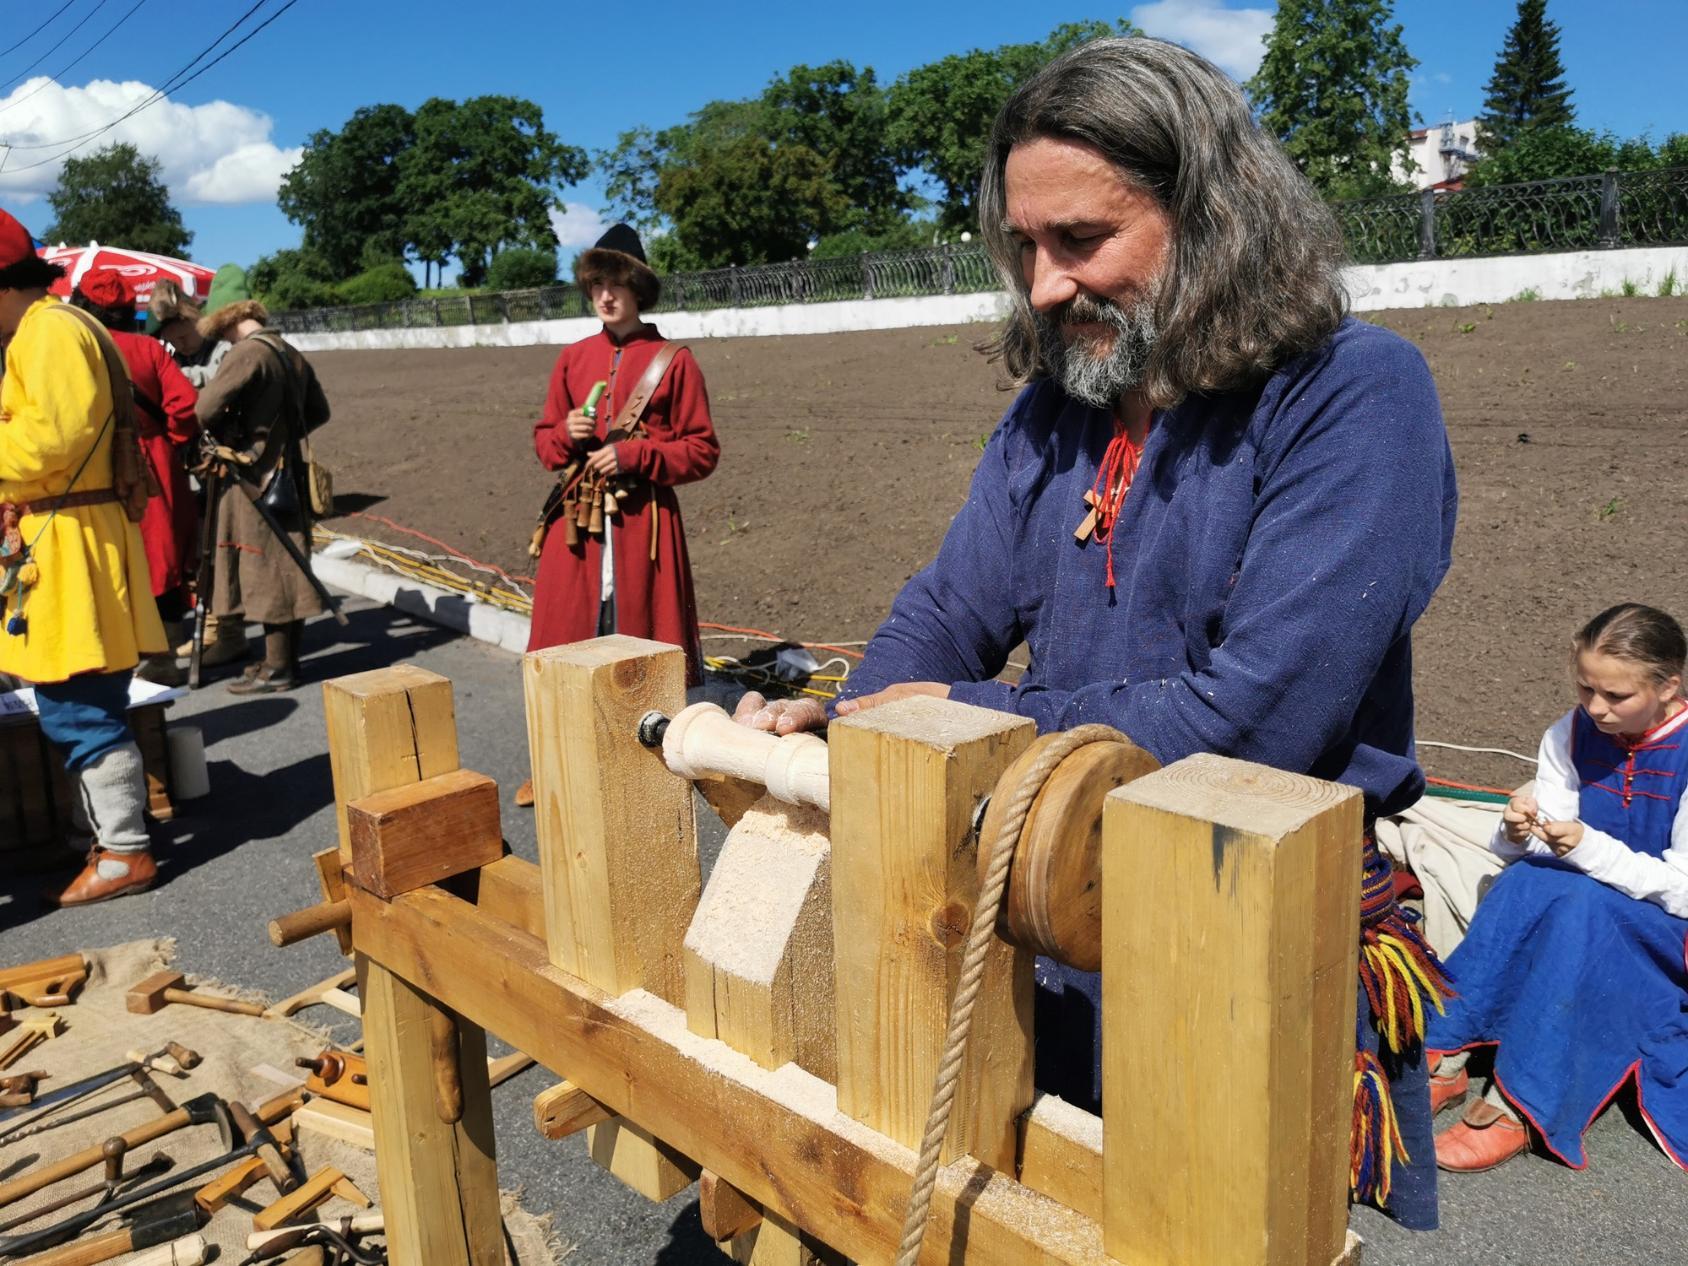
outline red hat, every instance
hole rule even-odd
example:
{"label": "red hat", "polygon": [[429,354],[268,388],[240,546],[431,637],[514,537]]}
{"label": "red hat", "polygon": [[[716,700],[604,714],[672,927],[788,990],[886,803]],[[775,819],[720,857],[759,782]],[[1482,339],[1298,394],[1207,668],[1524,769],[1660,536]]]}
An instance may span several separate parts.
{"label": "red hat", "polygon": [[0,208],[0,269],[7,268],[36,255],[34,241],[29,233],[17,219]]}
{"label": "red hat", "polygon": [[80,281],[77,288],[84,297],[99,307],[111,308],[134,303],[134,295],[127,282],[120,272],[108,267],[88,272]]}

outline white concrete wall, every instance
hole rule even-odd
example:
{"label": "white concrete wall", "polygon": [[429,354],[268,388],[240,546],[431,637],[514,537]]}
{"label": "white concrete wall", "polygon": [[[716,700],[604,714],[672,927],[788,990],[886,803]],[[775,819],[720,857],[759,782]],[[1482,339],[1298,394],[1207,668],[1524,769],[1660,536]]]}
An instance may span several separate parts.
{"label": "white concrete wall", "polygon": [[[1541,300],[1590,298],[1620,291],[1626,281],[1653,295],[1666,275],[1674,272],[1680,289],[1688,293],[1688,246],[1683,246],[1353,266],[1346,274],[1356,312],[1395,308],[1503,303],[1531,290]],[[998,321],[1007,311],[1006,295],[988,292],[966,295],[852,301],[658,314],[652,319],[670,339],[814,334]],[[288,340],[303,351],[548,345],[560,345],[586,337],[600,328],[595,318],[574,318],[565,320],[293,335]]]}

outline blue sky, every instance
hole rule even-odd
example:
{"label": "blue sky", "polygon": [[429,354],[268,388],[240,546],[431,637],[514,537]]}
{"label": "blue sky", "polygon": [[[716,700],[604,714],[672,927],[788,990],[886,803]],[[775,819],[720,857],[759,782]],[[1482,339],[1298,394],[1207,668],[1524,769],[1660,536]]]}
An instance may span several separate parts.
{"label": "blue sky", "polygon": [[[1184,42],[1241,76],[1250,71],[1273,8],[1266,0],[1161,0],[1109,9],[1059,0],[1039,5],[980,0],[970,6],[881,3],[770,5],[650,3],[640,7],[509,0],[476,6],[433,0],[298,0],[266,29],[211,70],[91,144],[124,138],[159,156],[203,263],[250,262],[262,253],[298,243],[298,231],[274,208],[274,184],[313,130],[338,127],[359,105],[390,101],[413,107],[428,97],[505,93],[534,99],[561,138],[589,149],[607,148],[626,127],[672,124],[709,99],[749,96],[794,64],[843,58],[875,68],[882,81],[951,52],[1043,37],[1058,22],[1125,16],[1152,33]],[[0,28],[0,65],[0,143],[13,146],[0,173],[0,201],[39,234],[52,218],[42,195],[56,180],[56,149],[23,149],[101,129],[195,56],[256,0],[76,0],[38,35],[23,39],[65,0],[37,0]],[[1550,0],[1549,14],[1562,27],[1562,53],[1582,125],[1624,133],[1688,131],[1688,108],[1665,61],[1688,46],[1688,4],[1681,0]],[[1413,107],[1426,122],[1474,114],[1516,6],[1509,0],[1396,0],[1409,49],[1422,62],[1414,78]],[[602,189],[593,178],[564,194],[570,208],[559,220],[567,254],[595,236]],[[288,0],[265,0],[253,23],[279,10]]]}

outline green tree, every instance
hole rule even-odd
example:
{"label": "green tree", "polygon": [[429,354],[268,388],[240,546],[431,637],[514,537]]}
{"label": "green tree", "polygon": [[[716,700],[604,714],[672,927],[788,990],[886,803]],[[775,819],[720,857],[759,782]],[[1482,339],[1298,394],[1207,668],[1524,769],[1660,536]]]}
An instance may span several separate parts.
{"label": "green tree", "polygon": [[1390,174],[1392,161],[1405,144],[1412,122],[1408,104],[1409,74],[1419,63],[1408,53],[1389,0],[1280,0],[1262,64],[1247,87],[1263,127],[1281,141],[1292,160],[1327,197],[1353,197],[1392,191],[1396,183]]}
{"label": "green tree", "polygon": [[407,209],[399,194],[401,160],[414,142],[414,120],[409,111],[398,105],[384,104],[358,108],[339,131],[319,130],[309,138],[299,163],[284,177],[276,199],[284,215],[304,229],[302,246],[323,260],[336,279],[347,277],[382,260],[402,259],[408,245],[404,230]]}
{"label": "green tree", "polygon": [[441,98],[429,99],[414,113],[415,141],[400,159],[399,199],[412,210],[406,219],[405,237],[424,261],[443,262],[448,251],[460,261],[463,286],[480,287],[494,252],[505,246],[557,246],[548,213],[561,205],[560,188],[581,179],[588,167],[586,152],[565,144],[544,127],[542,110],[531,101],[507,96],[481,96],[460,103]]}
{"label": "green tree", "polygon": [[798,66],[772,81],[760,96],[746,100],[709,102],[682,124],[656,131],[644,126],[623,133],[615,149],[597,155],[612,213],[641,227],[650,235],[652,264],[664,272],[803,257],[810,242],[839,232],[860,231],[874,237],[894,232],[918,200],[902,188],[885,139],[886,101],[872,71],[837,60],[818,67]]}
{"label": "green tree", "polygon": [[390,260],[375,265],[341,282],[334,288],[337,301],[342,304],[353,305],[394,302],[412,297],[418,292],[415,279],[401,261]]}
{"label": "green tree", "polygon": [[1559,28],[1546,17],[1546,0],[1519,0],[1516,20],[1509,31],[1487,87],[1483,113],[1479,117],[1479,145],[1485,154],[1496,154],[1533,131],[1568,127],[1575,121],[1570,88],[1564,83],[1564,71],[1559,54]]}
{"label": "green tree", "polygon": [[938,215],[941,228],[948,233],[978,229],[975,204],[989,131],[1007,97],[1057,55],[1079,45],[1104,36],[1141,34],[1131,23],[1123,20],[1116,23],[1088,22],[1058,26],[1046,40],[951,55],[903,74],[889,90],[886,141],[899,172],[918,172],[939,188]]}
{"label": "green tree", "polygon": [[1596,132],[1571,126],[1530,128],[1505,148],[1475,164],[1466,181],[1475,188],[1572,176],[1590,176],[1611,168],[1627,171],[1647,170],[1688,163],[1688,136],[1672,133],[1656,149],[1646,137],[1621,138],[1610,132]]}
{"label": "green tree", "polygon": [[58,185],[48,198],[56,219],[46,232],[48,240],[73,244],[99,243],[183,258],[194,235],[185,228],[179,211],[171,205],[169,191],[159,177],[161,168],[158,160],[142,156],[135,145],[115,142],[84,157],[66,158]]}
{"label": "green tree", "polygon": [[340,302],[334,283],[338,280],[329,264],[313,250],[301,248],[281,250],[259,259],[248,272],[248,282],[254,296],[272,310],[281,311],[330,306]]}
{"label": "green tree", "polygon": [[489,289],[496,291],[532,289],[554,285],[557,279],[558,265],[557,254],[554,248],[512,247],[500,251],[494,256],[488,269],[486,283]]}

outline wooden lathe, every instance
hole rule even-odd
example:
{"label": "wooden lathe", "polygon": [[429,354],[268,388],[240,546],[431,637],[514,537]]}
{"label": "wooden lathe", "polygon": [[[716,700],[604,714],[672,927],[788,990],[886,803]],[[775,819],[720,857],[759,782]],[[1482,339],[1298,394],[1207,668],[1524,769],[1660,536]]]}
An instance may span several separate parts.
{"label": "wooden lathe", "polygon": [[[1064,757],[1038,791],[1023,780],[1045,744],[1028,720],[947,701],[911,698],[832,723],[828,738],[753,734],[707,704],[687,708],[680,650],[619,635],[534,653],[524,663],[540,863],[501,855],[496,795],[459,766],[450,682],[407,665],[341,679],[325,687],[341,845],[317,858],[325,904],[276,921],[277,943],[332,929],[357,959],[382,1200],[393,1262],[408,1266],[503,1263],[484,1035],[490,1030],[566,1080],[535,1100],[535,1122],[550,1138],[583,1131],[592,1158],[654,1200],[697,1183],[705,1227],[738,1262],[894,1261],[965,939],[980,889],[980,846],[1034,789],[986,964],[919,1261],[962,1266],[1119,1262],[1131,1266],[1322,1266],[1359,1260],[1346,1222],[1362,802],[1352,789],[1219,757],[1193,757],[1163,769],[1129,742],[1093,742]],[[1033,953],[1103,971],[1104,1114],[1095,1116],[1032,1089]],[[732,827],[705,889],[696,852],[694,785]]]}

